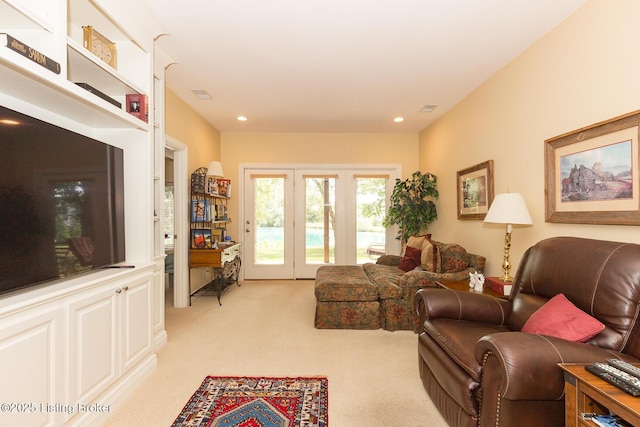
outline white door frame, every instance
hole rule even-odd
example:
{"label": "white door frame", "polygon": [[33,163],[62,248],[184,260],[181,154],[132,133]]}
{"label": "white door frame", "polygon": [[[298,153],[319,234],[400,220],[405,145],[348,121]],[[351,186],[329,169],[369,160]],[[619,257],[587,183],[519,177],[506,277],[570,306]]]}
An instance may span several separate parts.
{"label": "white door frame", "polygon": [[[245,273],[243,277],[248,280],[255,279],[287,279],[294,278],[294,245],[293,241],[294,223],[294,200],[284,200],[284,263],[271,265],[267,264],[254,264],[253,259],[255,255],[255,242],[256,238],[254,192],[250,190],[255,183],[251,176],[252,173],[268,176],[273,174],[282,176],[283,180],[285,197],[294,193],[293,183],[295,182],[294,171],[290,169],[258,169],[244,168],[244,182],[246,191],[239,193],[241,198],[239,205],[243,206],[244,216],[238,231],[242,237],[244,244],[243,254],[246,258],[243,264]],[[250,270],[248,275],[246,270]]]}
{"label": "white door frame", "polygon": [[187,168],[188,166],[188,146],[176,139],[167,135],[165,138],[166,143],[166,147],[174,152],[174,203],[175,207],[174,212],[174,278],[174,307],[181,308],[188,307],[190,303],[189,274],[188,260],[190,239],[189,222],[188,211],[187,207],[189,202],[189,185]]}
{"label": "white door frame", "polygon": [[[299,169],[338,169],[363,171],[370,170],[374,170],[378,171],[384,169],[389,171],[388,187],[393,188],[396,179],[402,176],[402,164],[310,164],[306,163],[302,164],[294,163],[273,164],[259,163],[239,163],[238,168],[238,196],[244,200],[245,188],[245,169],[292,169],[296,171]],[[400,242],[394,238],[397,233],[397,227],[392,227],[386,230],[387,240],[387,247],[390,253],[399,253],[400,247]],[[238,229],[239,236],[244,234],[244,226],[246,219],[244,202],[239,200],[238,207],[238,217],[240,221],[240,226]],[[244,280],[244,273],[241,268],[240,278]]]}

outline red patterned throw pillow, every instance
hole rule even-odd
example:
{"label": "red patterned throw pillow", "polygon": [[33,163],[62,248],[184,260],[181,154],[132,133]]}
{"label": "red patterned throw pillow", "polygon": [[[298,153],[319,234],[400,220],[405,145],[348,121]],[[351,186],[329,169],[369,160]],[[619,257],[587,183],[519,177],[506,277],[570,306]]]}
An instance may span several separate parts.
{"label": "red patterned throw pillow", "polygon": [[552,298],[536,311],[535,311],[522,328],[522,332],[552,336],[571,341],[582,342],[586,342],[601,332],[606,327],[601,322],[578,308],[566,298],[565,294],[558,294]]}
{"label": "red patterned throw pillow", "polygon": [[410,271],[414,269],[421,264],[421,250],[411,246],[407,246],[399,267],[402,270],[406,272]]}

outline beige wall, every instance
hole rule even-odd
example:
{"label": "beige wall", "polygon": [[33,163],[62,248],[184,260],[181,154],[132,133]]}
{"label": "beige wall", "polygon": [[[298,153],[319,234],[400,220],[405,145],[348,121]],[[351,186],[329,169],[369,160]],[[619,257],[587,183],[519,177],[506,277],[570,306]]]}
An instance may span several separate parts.
{"label": "beige wall", "polygon": [[166,134],[188,146],[188,172],[191,173],[200,167],[207,167],[208,163],[211,161],[220,159],[220,132],[197,113],[173,92],[167,88],[165,98]]}
{"label": "beige wall", "polygon": [[458,221],[456,214],[456,171],[490,159],[494,160],[496,194],[509,191],[522,193],[528,205],[534,224],[531,228],[514,228],[511,262],[516,266],[525,249],[542,238],[562,235],[587,237],[640,243],[640,227],[545,223],[544,174],[544,140],[568,132],[636,110],[640,108],[640,54],[640,27],[636,22],[640,12],[640,2],[633,0],[592,0],[488,80],[434,124],[420,133],[420,168],[436,174],[439,178],[439,218],[429,229],[439,240],[460,242],[471,251],[488,256],[487,274],[496,275],[501,269],[504,227],[483,225],[482,221]]}
{"label": "beige wall", "polygon": [[[279,164],[285,163],[296,164],[336,164],[341,163],[352,164],[357,163],[380,164],[401,164],[403,176],[408,176],[418,168],[418,134],[348,134],[312,133],[222,133],[221,160],[226,177],[234,183],[238,182],[238,167],[242,163]],[[232,218],[237,219],[238,211],[239,192],[234,188],[234,195],[229,204],[229,213]],[[238,220],[230,225],[229,232],[236,239]]]}

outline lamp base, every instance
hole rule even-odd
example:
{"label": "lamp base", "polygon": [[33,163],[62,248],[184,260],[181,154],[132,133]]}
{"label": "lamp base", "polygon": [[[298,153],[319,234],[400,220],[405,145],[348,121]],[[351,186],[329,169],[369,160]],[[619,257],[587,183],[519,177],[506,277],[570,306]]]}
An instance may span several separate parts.
{"label": "lamp base", "polygon": [[502,265],[503,271],[503,275],[498,279],[504,282],[513,282],[513,277],[509,275],[511,267],[510,258],[511,236],[510,228],[508,223],[507,230],[505,234],[504,247],[503,261]]}
{"label": "lamp base", "polygon": [[514,282],[513,281],[514,278],[506,273],[505,273],[500,277],[498,277],[498,281],[499,280],[503,282],[508,283]]}

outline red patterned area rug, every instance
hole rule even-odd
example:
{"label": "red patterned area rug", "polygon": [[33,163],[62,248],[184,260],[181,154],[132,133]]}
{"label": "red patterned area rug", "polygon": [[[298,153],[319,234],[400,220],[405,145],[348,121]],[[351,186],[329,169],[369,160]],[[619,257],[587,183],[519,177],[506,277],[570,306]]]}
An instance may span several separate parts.
{"label": "red patterned area rug", "polygon": [[328,379],[323,377],[291,378],[220,377],[208,376],[190,399],[172,425],[172,427],[223,427],[328,427]]}

